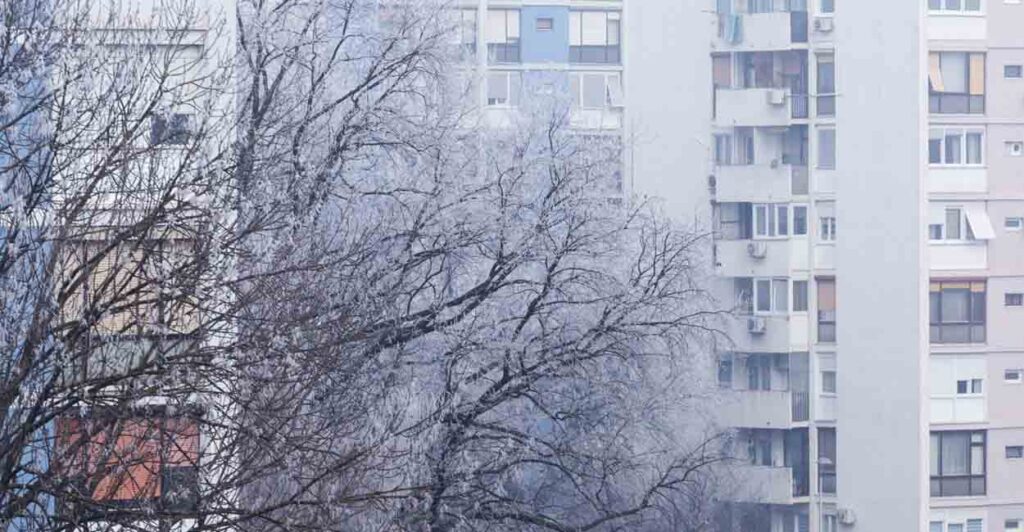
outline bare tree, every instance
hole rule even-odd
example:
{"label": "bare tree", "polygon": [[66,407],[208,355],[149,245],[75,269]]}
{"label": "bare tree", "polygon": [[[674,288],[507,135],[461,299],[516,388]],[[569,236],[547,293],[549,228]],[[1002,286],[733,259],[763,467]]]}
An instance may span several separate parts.
{"label": "bare tree", "polygon": [[703,287],[703,236],[699,229],[677,227],[621,193],[621,137],[575,132],[562,88],[525,105],[519,117],[497,129],[479,121],[474,75],[459,68],[449,7],[443,3],[372,0],[245,0],[223,18],[181,0],[148,14],[114,5],[106,12],[84,3],[6,2],[0,66],[3,184],[0,211],[6,245],[0,256],[3,355],[0,359],[0,525],[47,531],[88,527],[221,529],[568,530],[663,529],[702,492],[721,454],[702,417],[716,313]]}

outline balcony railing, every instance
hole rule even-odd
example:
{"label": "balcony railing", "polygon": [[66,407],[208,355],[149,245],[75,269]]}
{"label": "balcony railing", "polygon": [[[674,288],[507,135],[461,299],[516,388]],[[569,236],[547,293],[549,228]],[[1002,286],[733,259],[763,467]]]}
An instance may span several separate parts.
{"label": "balcony railing", "polygon": [[930,339],[931,343],[984,343],[986,339],[985,323],[932,323],[930,326]]}
{"label": "balcony railing", "polygon": [[609,45],[599,46],[591,45],[589,46],[570,46],[570,64],[617,64],[621,63],[621,50],[619,45]]}
{"label": "balcony railing", "polygon": [[488,61],[493,64],[500,63],[517,63],[521,62],[520,46],[518,42],[513,43],[492,43],[488,44]]}
{"label": "balcony railing", "polygon": [[933,92],[929,94],[929,112],[933,114],[983,114],[985,111],[985,96],[955,93],[937,93]]}

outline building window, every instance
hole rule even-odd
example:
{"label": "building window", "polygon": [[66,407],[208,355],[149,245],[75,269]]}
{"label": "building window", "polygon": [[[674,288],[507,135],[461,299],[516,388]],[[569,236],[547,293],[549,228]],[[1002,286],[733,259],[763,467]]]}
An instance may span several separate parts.
{"label": "building window", "polygon": [[1008,79],[1021,79],[1024,75],[1024,66],[1018,64],[1016,65],[1004,65],[1004,77]]}
{"label": "building window", "polygon": [[1019,519],[1008,519],[1004,521],[1004,531],[1011,531],[1016,532],[1020,530],[1022,521]]}
{"label": "building window", "polygon": [[458,34],[456,44],[460,45],[468,51],[472,52],[476,50],[477,30],[477,9],[460,9],[458,14],[459,18],[458,23]]}
{"label": "building window", "polygon": [[985,227],[989,227],[991,223],[987,219],[987,214],[977,208],[947,207],[944,211],[942,223],[936,222],[929,224],[929,239],[933,241],[976,241],[976,227],[984,228],[983,239],[987,239],[988,231]]}
{"label": "building window", "polygon": [[1004,226],[1007,231],[1020,231],[1024,225],[1024,218],[1018,217],[1007,217],[1004,221]]}
{"label": "building window", "polygon": [[835,116],[835,111],[836,99],[835,95],[836,89],[836,75],[834,55],[830,54],[819,54],[817,57],[817,93],[816,104],[817,116]]}
{"label": "building window", "polygon": [[753,210],[754,232],[754,238],[779,238],[789,236],[789,204],[753,204]]}
{"label": "building window", "polygon": [[837,515],[833,514],[822,514],[822,521],[821,532],[837,532]]}
{"label": "building window", "polygon": [[977,114],[984,113],[985,103],[985,55],[981,53],[955,52],[931,52],[929,56],[929,109],[931,113],[946,114]]}
{"label": "building window", "polygon": [[737,127],[733,134],[715,134],[715,163],[719,166],[742,165],[752,165],[755,161],[755,145],[753,128]]}
{"label": "building window", "polygon": [[817,132],[818,136],[818,150],[817,167],[820,169],[836,169],[836,132],[834,128],[818,128]]}
{"label": "building window", "polygon": [[1005,446],[1005,457],[1008,459],[1019,459],[1024,458],[1024,446]]}
{"label": "building window", "polygon": [[1020,369],[1008,369],[1004,371],[1004,381],[1009,384],[1020,384],[1024,379],[1024,370]]}
{"label": "building window", "polygon": [[1007,155],[1014,157],[1019,157],[1024,155],[1024,142],[1020,141],[1008,141],[1005,143]]}
{"label": "building window", "polygon": [[[64,417],[57,420],[57,445],[64,450],[62,464],[83,487],[91,487],[91,492],[84,493],[92,502],[115,506],[138,507],[157,502],[165,509],[177,512],[195,512],[198,503],[199,428],[196,420],[185,417],[172,417],[162,413],[144,417],[122,418],[105,417],[100,415],[92,417]],[[115,442],[109,452],[101,452],[109,440]]]}
{"label": "building window", "polygon": [[521,90],[521,72],[490,72],[487,76],[487,105],[494,107],[518,107]]}
{"label": "building window", "polygon": [[822,383],[822,393],[833,395],[837,393],[837,376],[834,370],[821,371]]}
{"label": "building window", "polygon": [[981,0],[928,0],[929,10],[931,11],[951,13],[981,13]]}
{"label": "building window", "polygon": [[732,355],[723,355],[720,359],[718,365],[718,382],[720,387],[723,388],[728,389],[732,387],[733,373],[733,360]]}
{"label": "building window", "polygon": [[187,143],[190,137],[190,117],[188,114],[176,113],[170,114],[156,114],[152,116],[151,123],[151,143],[154,145],[182,145]]}
{"label": "building window", "polygon": [[986,491],[986,464],[985,460],[986,444],[986,436],[984,431],[944,431],[946,432],[931,432],[930,457],[930,494],[934,497],[985,495]]}
{"label": "building window", "polygon": [[748,380],[748,390],[757,391],[757,390],[768,391],[772,390],[771,380],[773,356],[757,355],[751,355],[746,358],[746,368]]}
{"label": "building window", "polygon": [[826,216],[824,217],[820,217],[819,232],[819,240],[827,242],[833,242],[836,238],[836,218],[832,216]]}
{"label": "building window", "polygon": [[574,107],[584,109],[603,109],[623,107],[624,102],[621,77],[619,73],[571,73],[570,78],[570,90],[572,94]]}
{"label": "building window", "polygon": [[930,165],[955,166],[980,166],[984,164],[984,130],[968,129],[954,129],[932,128],[929,132],[929,161]]}
{"label": "building window", "polygon": [[820,12],[824,14],[833,14],[835,10],[835,0],[820,0],[819,7]]}
{"label": "building window", "polygon": [[932,343],[981,343],[985,342],[986,304],[986,285],[984,281],[944,281],[940,282],[932,282],[930,288],[930,337]]}
{"label": "building window", "polygon": [[615,11],[571,11],[570,16],[570,63],[611,64],[621,63],[620,36],[621,26],[620,13]]}
{"label": "building window", "polygon": [[807,206],[801,205],[793,205],[793,236],[803,236],[807,235]]}
{"label": "building window", "polygon": [[983,379],[970,379],[968,380],[958,380],[956,384],[956,391],[957,395],[981,395],[983,392]]}
{"label": "building window", "polygon": [[793,312],[804,312],[808,311],[808,281],[804,280],[793,280]]}
{"label": "building window", "polygon": [[754,305],[755,311],[759,313],[786,313],[789,309],[788,298],[790,290],[788,280],[783,278],[775,279],[755,279],[754,286],[755,290]]}
{"label": "building window", "polygon": [[1004,298],[1005,306],[1012,306],[1017,307],[1024,306],[1024,293],[1005,293]]}
{"label": "building window", "polygon": [[817,322],[818,342],[836,342],[836,287],[834,279],[819,279],[816,281],[817,287]]}
{"label": "building window", "polygon": [[553,19],[548,17],[541,17],[536,19],[536,31],[540,32],[553,31]]}
{"label": "building window", "polygon": [[506,9],[493,9],[488,11],[486,33],[488,52],[488,59],[490,63],[520,63],[520,10]]}
{"label": "building window", "polygon": [[819,489],[821,493],[833,494],[836,493],[836,428],[818,428],[818,438],[819,482]]}

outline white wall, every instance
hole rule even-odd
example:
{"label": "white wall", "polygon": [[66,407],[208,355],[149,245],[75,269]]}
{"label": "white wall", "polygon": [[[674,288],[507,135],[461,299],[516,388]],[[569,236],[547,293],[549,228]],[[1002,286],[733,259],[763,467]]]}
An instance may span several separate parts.
{"label": "white wall", "polygon": [[925,246],[926,139],[925,49],[923,20],[926,1],[861,0],[836,2],[836,42],[838,90],[836,197],[840,228],[836,246],[838,379],[838,495],[841,507],[854,510],[857,519],[852,531],[925,531],[927,527],[927,418],[925,394],[927,359],[927,258]]}

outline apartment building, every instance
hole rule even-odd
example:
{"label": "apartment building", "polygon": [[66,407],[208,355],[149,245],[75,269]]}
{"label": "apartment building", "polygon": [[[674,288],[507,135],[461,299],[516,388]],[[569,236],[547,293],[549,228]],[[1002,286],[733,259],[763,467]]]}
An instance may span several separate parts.
{"label": "apartment building", "polygon": [[710,112],[712,154],[710,175],[715,233],[714,262],[724,297],[736,302],[740,316],[731,332],[736,344],[720,353],[719,383],[731,398],[723,409],[723,421],[737,429],[737,454],[750,464],[720,528],[746,531],[927,530],[931,532],[1013,531],[1024,527],[1024,487],[1021,483],[1024,338],[1018,327],[1024,296],[1024,180],[1024,6],[1018,0],[908,0],[904,2],[820,0],[720,0],[694,10],[711,16],[715,34],[705,49],[713,61],[706,82],[714,97]]}

